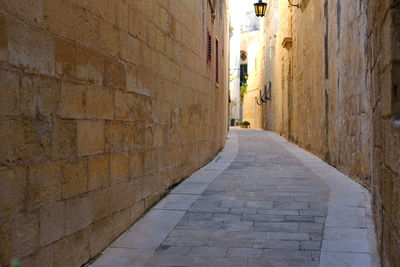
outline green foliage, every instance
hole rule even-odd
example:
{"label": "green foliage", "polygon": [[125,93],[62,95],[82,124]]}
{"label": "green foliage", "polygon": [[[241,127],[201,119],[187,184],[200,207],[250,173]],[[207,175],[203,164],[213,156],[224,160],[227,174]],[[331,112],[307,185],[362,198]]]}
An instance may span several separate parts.
{"label": "green foliage", "polygon": [[17,260],[12,260],[10,264],[10,267],[22,267],[22,264]]}
{"label": "green foliage", "polygon": [[242,86],[240,88],[240,102],[243,103],[244,95],[246,93],[248,84],[246,83],[242,83]]}
{"label": "green foliage", "polygon": [[239,123],[241,124],[239,125],[250,126],[250,123],[248,121],[244,121]]}

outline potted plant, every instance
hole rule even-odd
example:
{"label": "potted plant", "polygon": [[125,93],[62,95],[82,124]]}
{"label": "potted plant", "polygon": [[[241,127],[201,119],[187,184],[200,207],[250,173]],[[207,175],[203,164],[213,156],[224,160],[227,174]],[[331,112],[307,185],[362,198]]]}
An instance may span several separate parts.
{"label": "potted plant", "polygon": [[250,127],[250,123],[248,121],[244,121],[240,123],[240,127],[243,128],[249,128]]}

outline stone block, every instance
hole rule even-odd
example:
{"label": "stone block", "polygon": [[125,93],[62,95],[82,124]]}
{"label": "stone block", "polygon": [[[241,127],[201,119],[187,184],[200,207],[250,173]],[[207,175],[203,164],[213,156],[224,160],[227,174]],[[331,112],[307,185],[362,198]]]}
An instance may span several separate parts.
{"label": "stone block", "polygon": [[166,39],[165,35],[161,30],[157,29],[155,31],[155,49],[157,49],[159,51],[163,52],[165,51]]}
{"label": "stone block", "polygon": [[164,32],[170,32],[170,23],[169,14],[167,10],[163,8],[159,8],[160,23],[159,25]]}
{"label": "stone block", "polygon": [[98,83],[103,80],[103,71],[104,69],[103,56],[95,51],[85,48],[81,47],[77,47],[77,77],[84,80],[93,82]]}
{"label": "stone block", "polygon": [[129,18],[129,8],[128,4],[123,1],[118,1],[118,20],[119,30],[124,32],[128,32]]}
{"label": "stone block", "polygon": [[116,183],[121,181],[126,180],[129,178],[129,166],[128,153],[112,153],[110,157],[110,179],[111,183]]}
{"label": "stone block", "polygon": [[103,187],[109,185],[110,181],[109,176],[109,156],[107,155],[103,155],[105,156],[101,156],[90,158],[88,160],[88,190],[90,191],[98,189]]}
{"label": "stone block", "polygon": [[22,121],[21,125],[23,133],[23,142],[18,143],[20,144],[15,148],[19,158],[23,160],[29,160],[33,162],[37,162],[44,161],[51,153],[51,122],[47,120],[38,119],[30,120],[26,119]]}
{"label": "stone block", "polygon": [[60,202],[48,204],[40,208],[40,245],[44,246],[53,242],[59,239],[64,236],[65,218],[65,201],[60,201]]}
{"label": "stone block", "polygon": [[104,86],[111,88],[126,89],[126,77],[125,68],[123,64],[114,59],[110,58],[106,58],[104,61],[104,77],[103,82]]}
{"label": "stone block", "polygon": [[25,116],[35,118],[38,112],[41,116],[48,117],[56,113],[58,106],[59,97],[59,93],[56,82],[51,79],[40,77],[33,77],[27,75],[22,78],[21,91],[21,110]]}
{"label": "stone block", "polygon": [[117,28],[115,29],[118,29],[120,17],[119,16],[120,12],[119,14],[118,2],[121,2],[119,1],[106,1],[107,4],[106,5],[107,7],[105,15],[105,20],[106,22],[111,24]]}
{"label": "stone block", "polygon": [[120,47],[121,58],[126,61],[137,65],[141,65],[142,63],[142,54],[140,48],[141,45],[140,40],[134,37],[128,33],[122,31],[121,33],[120,31]]}
{"label": "stone block", "polygon": [[114,118],[118,120],[126,120],[124,121],[134,120],[135,116],[135,99],[132,94],[124,92],[119,91],[115,91],[114,96]]}
{"label": "stone block", "polygon": [[11,64],[23,66],[30,71],[37,72],[53,76],[55,75],[55,47],[53,38],[47,34],[23,24],[8,21],[7,25],[8,47],[8,59]]}
{"label": "stone block", "polygon": [[145,161],[144,156],[144,152],[138,151],[134,151],[136,152],[129,153],[129,174],[130,174],[132,178],[143,176],[145,172],[144,171]]}
{"label": "stone block", "polygon": [[81,118],[85,118],[85,108],[84,104],[86,91],[86,87],[84,85],[71,82],[67,81],[63,81],[61,87],[61,93],[60,104],[58,112],[59,116],[63,118],[75,118],[73,119]]}
{"label": "stone block", "polygon": [[35,259],[35,266],[47,266],[51,267],[54,266],[54,256],[55,258],[54,251],[54,246],[53,244],[48,246],[40,248],[40,250],[36,253],[34,257]]}
{"label": "stone block", "polygon": [[63,163],[62,166],[62,198],[67,199],[87,192],[87,159],[81,159],[81,160]]}
{"label": "stone block", "polygon": [[76,49],[74,44],[57,38],[55,41],[56,59],[56,73],[61,76],[67,75],[68,76],[75,76],[76,74],[77,59],[76,54]]}
{"label": "stone block", "polygon": [[381,179],[382,185],[381,184],[382,192],[383,207],[389,215],[392,213],[392,209],[393,189],[393,177],[391,171],[386,168],[381,169],[383,170]]}
{"label": "stone block", "polygon": [[61,163],[46,163],[35,166],[29,167],[28,178],[28,188],[25,201],[26,208],[31,209],[35,208],[39,205],[47,203],[55,202],[61,198]]}
{"label": "stone block", "polygon": [[136,178],[141,180],[142,192],[141,192],[143,200],[144,199],[146,199],[145,204],[145,209],[149,208],[153,205],[148,204],[150,199],[152,194],[155,190],[154,191],[155,185],[155,180],[156,178],[154,174],[150,174],[139,178]]}
{"label": "stone block", "polygon": [[106,187],[95,191],[91,194],[92,204],[92,218],[95,222],[112,214],[112,201],[114,197],[113,196],[114,193],[111,187]]}
{"label": "stone block", "polygon": [[77,128],[76,123],[72,121],[62,120],[56,120],[53,125],[52,131],[51,144],[52,145],[51,150],[51,155],[52,159],[68,159],[76,157],[77,153]]}
{"label": "stone block", "polygon": [[130,191],[132,195],[133,199],[133,203],[134,202],[136,206],[136,204],[143,200],[142,187],[143,189],[143,183],[142,179],[138,178],[135,178],[129,183]]}
{"label": "stone block", "polygon": [[156,150],[152,149],[144,152],[144,168],[146,176],[148,174],[149,174],[153,173],[156,169]]}
{"label": "stone block", "polygon": [[130,216],[129,210],[130,212],[129,208],[120,211],[113,214],[113,227],[114,237],[117,237],[123,233],[130,225],[130,219],[129,214]]}
{"label": "stone block", "polygon": [[18,115],[20,112],[20,74],[16,72],[6,71],[0,70],[0,115]]}
{"label": "stone block", "polygon": [[19,151],[18,150],[23,144],[25,139],[24,138],[23,126],[20,121],[12,120],[0,120],[0,134],[2,142],[0,142],[0,162],[4,164],[14,161],[18,158]]}
{"label": "stone block", "polygon": [[113,119],[113,94],[108,89],[95,86],[90,86],[86,93],[85,104],[86,102],[86,112],[87,118],[102,119]]}
{"label": "stone block", "polygon": [[136,92],[137,90],[137,68],[133,65],[126,65],[126,69],[127,91],[130,92]]}
{"label": "stone block", "polygon": [[102,153],[104,151],[105,141],[104,121],[77,121],[77,139],[78,155],[82,156]]}
{"label": "stone block", "polygon": [[146,32],[147,28],[148,21],[147,20],[144,16],[134,9],[130,8],[129,11],[129,21],[128,30],[131,35],[141,40],[146,42],[147,36]]}
{"label": "stone block", "polygon": [[85,42],[86,16],[85,11],[75,4],[71,2],[47,0],[43,0],[44,23],[45,23],[47,30],[58,35],[70,40],[74,40],[80,42]]}
{"label": "stone block", "polygon": [[116,44],[119,44],[119,34],[118,30],[115,25],[109,24],[101,20],[99,24],[99,34],[101,46],[102,49],[105,54],[110,55],[117,57],[119,54],[119,46]]}
{"label": "stone block", "polygon": [[6,266],[10,263],[8,261],[12,254],[12,244],[11,240],[12,224],[11,218],[9,218],[1,220],[0,225],[0,264]]}
{"label": "stone block", "polygon": [[55,248],[54,252],[55,258],[55,266],[80,266],[87,262],[90,258],[89,247],[89,237],[90,229],[81,231],[69,236],[62,239],[55,244]]}
{"label": "stone block", "polygon": [[143,14],[149,17],[153,14],[153,7],[154,7],[158,4],[154,2],[156,1],[151,0],[149,1],[142,0],[138,0],[136,6],[137,4],[137,10],[141,12]]}
{"label": "stone block", "polygon": [[18,212],[23,208],[24,202],[24,195],[26,187],[25,172],[24,167],[4,168],[4,167],[0,169],[0,184],[2,185],[0,188],[0,218],[2,218],[13,213]]}
{"label": "stone block", "polygon": [[110,216],[96,222],[91,226],[90,243],[90,257],[92,258],[96,256],[111,243],[114,238],[113,233],[113,218],[114,217]]}
{"label": "stone block", "polygon": [[118,184],[116,184],[112,185],[113,196],[112,203],[112,211],[115,212],[120,211],[129,207],[133,205],[134,195],[135,194],[131,191],[132,185],[132,181],[125,181]]}
{"label": "stone block", "polygon": [[144,147],[152,147],[153,145],[153,128],[152,124],[148,124],[144,126]]}
{"label": "stone block", "polygon": [[182,41],[182,37],[183,25],[177,20],[175,16],[171,16],[171,32],[172,34],[178,42],[180,42]]}
{"label": "stone block", "polygon": [[11,237],[13,248],[13,257],[18,258],[29,255],[35,251],[39,246],[39,215],[38,210],[34,212],[30,212],[18,213],[13,217],[13,221]]}
{"label": "stone block", "polygon": [[135,222],[144,212],[145,211],[144,206],[144,200],[142,200],[140,201],[135,203],[130,209],[130,218],[131,222]]}
{"label": "stone block", "polygon": [[174,55],[174,42],[172,38],[168,36],[166,36],[165,39],[165,50],[164,50],[168,58],[172,59]]}
{"label": "stone block", "polygon": [[7,24],[6,20],[4,16],[0,16],[0,59],[1,61],[5,61],[7,60],[8,52],[8,43],[7,28]]}
{"label": "stone block", "polygon": [[153,120],[153,112],[152,114],[153,108],[153,101],[151,98],[139,95],[137,95],[136,102],[136,110],[135,112],[136,116],[136,120],[142,122],[152,122]]}
{"label": "stone block", "polygon": [[130,136],[132,143],[132,147],[135,148],[139,148],[143,147],[144,142],[144,129],[143,131],[144,125],[141,123],[137,123],[133,125],[131,125],[130,130]]}
{"label": "stone block", "polygon": [[137,88],[135,91],[136,93],[147,96],[155,96],[154,83],[154,79],[151,73],[146,70],[144,70],[138,67],[137,72]]}
{"label": "stone block", "polygon": [[118,152],[127,150],[125,146],[123,145],[127,143],[126,141],[127,137],[125,134],[125,125],[117,121],[106,122],[105,129],[106,147],[106,151],[114,152]]}
{"label": "stone block", "polygon": [[92,211],[91,202],[91,198],[88,194],[83,196],[80,196],[66,200],[65,207],[65,235],[69,235],[74,233],[85,228],[92,223],[92,216],[91,209]]}
{"label": "stone block", "polygon": [[35,87],[37,86],[38,90],[37,103],[37,110],[42,116],[49,117],[55,115],[57,111],[59,100],[60,94],[58,85],[56,80],[50,79],[43,79],[39,78],[38,83]]}

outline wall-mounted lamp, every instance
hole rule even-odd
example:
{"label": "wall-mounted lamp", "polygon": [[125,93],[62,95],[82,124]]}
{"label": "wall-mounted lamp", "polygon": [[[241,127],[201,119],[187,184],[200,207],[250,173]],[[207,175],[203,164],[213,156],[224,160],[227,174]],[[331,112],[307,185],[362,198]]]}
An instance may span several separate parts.
{"label": "wall-mounted lamp", "polygon": [[244,78],[247,82],[249,75],[247,73],[245,75],[244,73]]}
{"label": "wall-mounted lamp", "polygon": [[256,3],[254,3],[255,12],[257,17],[264,17],[267,6],[267,3],[263,3],[262,0],[258,0],[260,1]]}
{"label": "wall-mounted lamp", "polygon": [[288,1],[291,6],[296,6],[294,7],[300,8],[300,3],[296,4],[292,4],[291,0],[288,0]]}

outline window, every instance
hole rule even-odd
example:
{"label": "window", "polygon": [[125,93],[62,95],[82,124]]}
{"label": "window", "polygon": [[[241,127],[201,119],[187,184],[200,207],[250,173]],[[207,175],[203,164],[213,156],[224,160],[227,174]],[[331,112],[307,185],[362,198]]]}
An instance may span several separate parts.
{"label": "window", "polygon": [[216,51],[216,71],[215,69],[216,73],[216,83],[218,86],[219,82],[219,48],[218,39],[216,39],[216,47],[215,45],[216,49],[215,47]]}
{"label": "window", "polygon": [[208,66],[211,66],[211,58],[212,46],[211,35],[209,31],[207,29],[207,62]]}
{"label": "window", "polygon": [[247,64],[241,64],[240,67],[240,85],[245,84],[243,83],[247,83],[247,81],[245,79],[245,74],[247,74]]}

